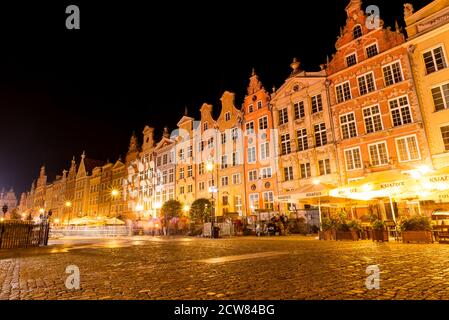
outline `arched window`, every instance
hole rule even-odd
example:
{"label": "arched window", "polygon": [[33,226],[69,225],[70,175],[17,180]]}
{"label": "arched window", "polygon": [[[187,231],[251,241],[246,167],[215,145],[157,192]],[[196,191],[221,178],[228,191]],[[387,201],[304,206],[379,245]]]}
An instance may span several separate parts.
{"label": "arched window", "polygon": [[360,25],[358,25],[353,28],[353,38],[355,39],[360,38],[363,34],[362,29]]}

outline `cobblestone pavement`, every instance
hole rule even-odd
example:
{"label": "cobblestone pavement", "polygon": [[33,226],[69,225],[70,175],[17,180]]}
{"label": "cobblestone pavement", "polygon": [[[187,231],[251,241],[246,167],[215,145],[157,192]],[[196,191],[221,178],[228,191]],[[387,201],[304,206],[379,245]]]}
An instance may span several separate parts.
{"label": "cobblestone pavement", "polygon": [[[326,242],[304,237],[268,238],[237,238],[216,240],[188,238],[164,239],[143,237],[111,240],[58,241],[46,248],[0,251],[0,299],[218,299],[370,299],[446,299],[449,295],[449,246],[436,244],[417,244],[357,242]],[[81,274],[81,290],[69,290],[65,288],[66,268],[69,264],[78,266]],[[380,290],[366,290],[366,267],[378,264],[381,272]]]}

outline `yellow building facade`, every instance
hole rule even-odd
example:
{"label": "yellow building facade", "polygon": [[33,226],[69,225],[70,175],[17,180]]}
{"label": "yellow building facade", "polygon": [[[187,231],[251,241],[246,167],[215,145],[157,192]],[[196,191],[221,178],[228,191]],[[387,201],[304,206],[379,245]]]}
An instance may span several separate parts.
{"label": "yellow building facade", "polygon": [[419,98],[433,165],[435,169],[449,166],[449,70],[448,66],[449,44],[449,0],[435,0],[415,13],[410,3],[405,5],[405,15],[406,29],[408,36],[408,48],[411,59],[415,85]]}

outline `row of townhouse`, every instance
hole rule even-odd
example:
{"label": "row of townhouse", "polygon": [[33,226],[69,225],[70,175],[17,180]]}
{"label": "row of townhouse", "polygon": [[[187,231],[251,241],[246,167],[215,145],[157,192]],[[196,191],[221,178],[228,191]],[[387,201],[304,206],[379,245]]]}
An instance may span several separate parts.
{"label": "row of townhouse", "polygon": [[263,87],[253,70],[242,106],[236,107],[234,94],[226,91],[221,98],[221,110],[218,118],[214,119],[212,106],[206,103],[200,108],[201,118],[197,121],[186,113],[179,122],[177,130],[170,134],[165,130],[163,139],[156,145],[153,140],[153,128],[144,128],[142,149],[138,147],[137,138],[133,136],[127,158],[128,178],[125,193],[129,211],[141,212],[154,216],[167,199],[176,199],[189,207],[195,199],[214,198],[217,216],[231,214],[249,216],[261,211],[286,212],[308,207],[293,196],[317,181],[341,188],[350,187],[352,183],[369,178],[379,184],[399,175],[409,173],[422,167],[439,170],[449,166],[449,82],[447,56],[449,33],[448,20],[449,0],[436,0],[415,13],[411,4],[406,4],[404,13],[407,26],[408,40],[398,26],[393,31],[380,20],[373,26],[363,8],[360,0],[351,0],[346,8],[347,20],[336,43],[336,52],[320,71],[310,72],[302,70],[300,63],[295,59],[291,65],[292,73],[281,87],[270,94]]}

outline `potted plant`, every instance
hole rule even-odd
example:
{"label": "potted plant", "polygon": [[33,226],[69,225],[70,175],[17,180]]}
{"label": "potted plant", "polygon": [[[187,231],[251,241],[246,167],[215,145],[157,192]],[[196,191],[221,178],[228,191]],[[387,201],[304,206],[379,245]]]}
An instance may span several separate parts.
{"label": "potted plant", "polygon": [[418,242],[422,242],[429,243],[433,242],[431,222],[428,217],[420,216],[415,216],[402,220],[400,224],[400,228],[402,236],[403,243]]}
{"label": "potted plant", "polygon": [[372,233],[373,241],[386,242],[390,241],[389,240],[388,232],[385,227],[385,223],[382,221],[378,219],[377,219],[372,222]]}
{"label": "potted plant", "polygon": [[352,239],[354,241],[358,241],[360,238],[360,233],[362,230],[362,223],[361,221],[357,219],[353,219],[348,222],[347,225],[351,233]]}

